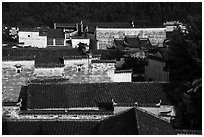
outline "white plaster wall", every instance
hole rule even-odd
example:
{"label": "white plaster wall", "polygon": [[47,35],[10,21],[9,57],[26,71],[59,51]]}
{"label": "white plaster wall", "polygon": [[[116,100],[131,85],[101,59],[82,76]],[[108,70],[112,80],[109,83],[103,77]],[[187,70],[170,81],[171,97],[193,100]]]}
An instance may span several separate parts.
{"label": "white plaster wall", "polygon": [[[47,36],[39,36],[39,32],[29,32],[19,31],[18,34],[19,38],[19,42],[24,42],[24,46],[29,46],[41,48],[45,48],[47,45]],[[30,37],[27,36],[30,35]]]}
{"label": "white plaster wall", "polygon": [[100,60],[100,57],[95,57],[97,58],[93,58],[87,59],[89,58],[81,59],[68,59],[64,60],[65,67],[68,66],[73,66],[81,64],[83,64],[83,66],[88,67],[88,64],[91,64],[91,60]]}
{"label": "white plaster wall", "polygon": [[30,68],[34,67],[35,61],[33,60],[28,60],[30,61],[23,60],[25,61],[2,61],[2,68],[13,68],[11,69],[16,68],[15,65],[17,64],[21,64],[23,68]]}
{"label": "white plaster wall", "polygon": [[132,82],[132,73],[131,72],[129,73],[116,73],[114,74],[114,78],[113,82]]}
{"label": "white plaster wall", "polygon": [[67,60],[64,60],[65,67],[68,66],[73,66],[81,64],[84,64],[82,65],[87,67],[89,66],[87,65],[91,63],[91,59],[71,59]]}
{"label": "white plaster wall", "polygon": [[60,68],[54,67],[56,68],[35,68],[34,75],[37,77],[46,77],[59,76],[63,76],[64,74],[64,68],[62,68],[64,67]]}
{"label": "white plaster wall", "polygon": [[71,40],[72,46],[72,48],[74,48],[78,47],[77,43],[78,45],[81,41],[81,43],[86,43],[89,47],[90,41],[90,39],[86,38],[88,39],[76,39],[72,38]]}

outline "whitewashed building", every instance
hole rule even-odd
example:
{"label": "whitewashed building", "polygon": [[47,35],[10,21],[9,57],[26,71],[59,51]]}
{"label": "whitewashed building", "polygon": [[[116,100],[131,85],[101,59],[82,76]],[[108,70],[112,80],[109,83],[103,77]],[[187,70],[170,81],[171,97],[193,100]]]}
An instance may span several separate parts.
{"label": "whitewashed building", "polygon": [[47,47],[47,36],[43,35],[40,35],[39,30],[35,29],[20,29],[18,33],[19,41],[19,43],[23,43],[23,46],[29,46],[34,47],[43,48]]}

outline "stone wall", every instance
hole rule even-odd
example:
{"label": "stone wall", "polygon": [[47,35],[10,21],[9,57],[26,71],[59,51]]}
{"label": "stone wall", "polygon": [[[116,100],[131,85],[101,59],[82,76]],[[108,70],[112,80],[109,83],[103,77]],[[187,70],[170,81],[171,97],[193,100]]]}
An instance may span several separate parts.
{"label": "stone wall", "polygon": [[80,59],[76,60],[76,59],[74,60],[65,60],[65,67],[64,71],[65,73],[65,77],[72,83],[84,83],[89,82],[87,83],[102,82],[109,82],[113,81],[115,67],[115,63],[92,63],[92,59]]}
{"label": "stone wall", "polygon": [[[34,72],[34,61],[3,61],[2,64],[2,91],[3,93],[2,98],[3,102],[16,102],[18,99],[21,89],[21,85],[22,85],[26,84],[28,80],[30,80],[34,78],[33,74]],[[19,73],[17,73],[16,67],[13,65],[17,64],[17,63],[22,65],[22,71]]]}
{"label": "stone wall", "polygon": [[35,68],[34,75],[36,77],[60,77],[64,76],[64,68],[62,67],[56,67],[52,68]]}
{"label": "stone wall", "polygon": [[138,35],[140,39],[141,38],[149,38],[152,45],[156,45],[161,46],[166,38],[166,28],[96,28],[96,39],[98,42],[98,49],[106,49],[106,47],[112,47],[114,44],[114,39],[117,38],[122,38],[122,39],[127,35]]}
{"label": "stone wall", "polygon": [[18,106],[2,106],[2,117],[7,119],[12,118],[10,119],[18,118],[19,117],[18,113],[19,115],[20,107]]}
{"label": "stone wall", "polygon": [[13,69],[16,68],[15,65],[18,64],[22,65],[22,68],[29,69],[33,69],[34,67],[35,61],[33,60],[27,60],[29,61],[25,60],[21,60],[23,61],[3,61],[2,64],[2,68],[9,68]]}

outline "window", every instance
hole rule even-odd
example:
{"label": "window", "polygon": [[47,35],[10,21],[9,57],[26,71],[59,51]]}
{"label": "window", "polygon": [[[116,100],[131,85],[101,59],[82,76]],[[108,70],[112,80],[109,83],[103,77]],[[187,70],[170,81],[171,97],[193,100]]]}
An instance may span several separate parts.
{"label": "window", "polygon": [[79,73],[81,70],[80,66],[77,70]]}
{"label": "window", "polygon": [[17,69],[17,73],[20,73],[20,71],[21,70]]}
{"label": "window", "polygon": [[79,64],[81,65],[77,65],[76,71],[79,72],[83,71],[82,70],[82,68],[83,64]]}
{"label": "window", "polygon": [[14,65],[16,68],[16,73],[18,73],[22,72],[22,65],[20,64],[16,64]]}

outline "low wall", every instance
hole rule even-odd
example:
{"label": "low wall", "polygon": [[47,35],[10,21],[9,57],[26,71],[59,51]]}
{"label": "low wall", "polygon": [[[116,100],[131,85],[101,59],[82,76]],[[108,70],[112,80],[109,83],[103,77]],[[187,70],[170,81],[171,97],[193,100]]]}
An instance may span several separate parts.
{"label": "low wall", "polygon": [[18,64],[22,65],[22,68],[31,69],[33,69],[35,62],[34,60],[27,60],[29,61],[25,60],[20,60],[22,61],[2,61],[2,68],[16,68],[15,65]]}
{"label": "low wall", "polygon": [[59,68],[57,67],[53,68],[35,68],[34,75],[34,76],[39,77],[52,77],[55,76],[53,77],[58,76],[61,77],[59,76],[64,76],[64,68],[62,67]]}
{"label": "low wall", "polygon": [[114,78],[113,82],[132,82],[132,73],[130,72],[126,73],[116,73],[114,74]]}

